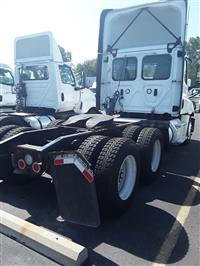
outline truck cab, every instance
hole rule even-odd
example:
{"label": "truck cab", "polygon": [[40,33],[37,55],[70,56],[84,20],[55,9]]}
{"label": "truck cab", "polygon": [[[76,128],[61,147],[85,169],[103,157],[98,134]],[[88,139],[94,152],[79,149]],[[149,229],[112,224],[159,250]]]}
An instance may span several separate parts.
{"label": "truck cab", "polygon": [[149,119],[170,121],[171,127],[174,134],[177,128],[180,127],[182,132],[174,137],[173,142],[178,143],[183,142],[188,130],[188,125],[194,112],[192,104],[184,90],[184,87],[188,89],[184,81],[185,50],[184,45],[186,33],[187,5],[187,1],[183,0],[179,1],[171,1],[169,0],[122,9],[112,10],[104,10],[101,16],[98,57],[97,96],[97,106],[108,114],[120,114],[121,118],[128,119],[132,118]]}
{"label": "truck cab", "polygon": [[[73,111],[76,112],[82,112],[81,91],[78,87],[70,65],[64,63],[58,46],[51,32],[43,32],[45,33],[40,33],[16,38],[15,43],[15,75],[17,83],[24,82],[26,89],[26,93],[25,106],[26,110],[35,110],[39,109],[48,110],[52,110],[57,113]],[[92,107],[95,103],[95,97],[93,100]]]}
{"label": "truck cab", "polygon": [[16,95],[14,89],[14,79],[13,75],[12,70],[8,65],[4,64],[0,64],[0,112],[7,111],[14,111],[16,103]]}

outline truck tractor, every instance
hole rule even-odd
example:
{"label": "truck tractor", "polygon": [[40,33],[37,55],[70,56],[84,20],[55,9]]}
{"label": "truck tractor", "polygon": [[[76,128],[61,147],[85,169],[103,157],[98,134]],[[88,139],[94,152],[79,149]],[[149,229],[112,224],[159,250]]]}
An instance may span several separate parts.
{"label": "truck tractor", "polygon": [[[46,128],[47,126],[51,127],[59,123],[61,118],[67,118],[73,114],[87,112],[91,107],[95,106],[95,95],[87,89],[77,85],[77,83],[71,68],[68,64],[64,63],[58,46],[51,32],[40,33],[16,38],[15,43],[15,80],[16,84],[15,89],[16,94],[13,94],[12,102],[16,103],[16,112],[10,113],[1,113],[0,120],[0,138],[11,130],[10,135],[32,129]],[[10,71],[5,69],[7,77],[10,73],[10,90],[14,82]],[[3,70],[1,70],[2,76],[3,74]],[[9,97],[12,96],[9,92]]]}
{"label": "truck tractor", "polygon": [[0,64],[0,113],[5,112],[12,112],[15,110],[16,100],[16,95],[14,89],[14,79],[13,75],[12,70],[8,65],[4,64]]}
{"label": "truck tractor", "polygon": [[[60,124],[52,128],[41,129],[20,133],[12,137],[7,134],[0,143],[0,171],[2,179],[15,178],[25,175],[27,179],[40,177],[44,173],[48,173],[52,179],[56,192],[59,211],[64,220],[74,223],[96,227],[100,224],[102,217],[113,215],[115,217],[127,210],[138,190],[138,183],[150,184],[158,177],[163,154],[170,144],[178,145],[189,142],[194,128],[194,110],[192,102],[188,98],[187,86],[184,81],[185,67],[185,46],[187,7],[187,1],[182,0],[160,1],[155,3],[114,10],[104,10],[101,15],[99,36],[97,77],[96,110],[87,114],[73,115],[67,119],[63,119]],[[52,107],[51,95],[48,95],[49,99],[46,103],[48,109]],[[26,65],[20,66],[22,73],[25,73]],[[25,57],[24,53],[20,58]]]}

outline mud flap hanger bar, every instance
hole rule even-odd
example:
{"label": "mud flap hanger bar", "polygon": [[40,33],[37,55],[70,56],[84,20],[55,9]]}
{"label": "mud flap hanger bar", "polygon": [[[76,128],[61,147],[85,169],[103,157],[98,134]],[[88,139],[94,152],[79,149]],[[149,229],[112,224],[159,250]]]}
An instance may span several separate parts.
{"label": "mud flap hanger bar", "polygon": [[174,48],[181,43],[181,37],[177,37],[166,25],[149,10],[149,8],[142,8],[138,13],[131,21],[124,30],[119,36],[116,40],[112,45],[108,45],[107,50],[109,52],[115,57],[117,53],[117,49],[113,49],[113,48],[127,31],[133,24],[141,14],[145,11],[149,13],[165,30],[169,32],[169,34],[173,36],[175,38],[176,42],[174,43],[168,43],[167,45],[167,49],[168,53],[171,53]]}
{"label": "mud flap hanger bar", "polygon": [[57,195],[58,205],[60,214],[64,220],[74,223],[87,226],[98,227],[100,223],[99,204],[98,203],[94,175],[91,169],[89,164],[80,153],[73,151],[75,152],[53,152],[49,154],[50,163],[51,167],[50,169]]}

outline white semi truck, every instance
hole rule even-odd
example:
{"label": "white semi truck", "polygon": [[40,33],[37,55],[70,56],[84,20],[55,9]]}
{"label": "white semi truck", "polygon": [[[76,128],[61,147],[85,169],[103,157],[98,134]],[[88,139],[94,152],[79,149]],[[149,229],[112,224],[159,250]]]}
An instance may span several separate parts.
{"label": "white semi truck", "polygon": [[0,63],[0,112],[4,112],[13,111],[15,110],[16,100],[16,94],[14,90],[14,78],[12,70],[8,65]]}
{"label": "white semi truck", "polygon": [[[45,32],[36,34],[19,37],[15,39],[15,83],[17,84],[15,88],[16,94],[11,95],[11,88],[7,95],[16,103],[16,112],[11,114],[5,112],[0,115],[0,126],[17,126],[13,131],[19,132],[19,126],[28,127],[33,129],[44,128],[60,122],[59,118],[63,117],[67,118],[71,114],[87,112],[91,107],[95,106],[96,99],[94,94],[87,89],[78,86],[72,70],[70,66],[64,63],[58,46],[51,32]],[[2,128],[2,133],[7,131],[10,127],[6,127],[4,132]],[[13,78],[10,82],[14,85]]]}
{"label": "white semi truck", "polygon": [[[59,210],[62,218],[70,222],[92,226],[98,226],[103,215],[117,214],[126,210],[134,197],[140,181],[146,183],[152,183],[159,175],[159,169],[165,148],[170,144],[178,145],[189,141],[194,128],[194,110],[192,102],[188,98],[187,86],[184,81],[185,65],[185,44],[187,9],[187,1],[183,0],[161,1],[155,3],[114,10],[104,10],[101,16],[99,38],[97,78],[97,113],[74,115],[67,119],[63,119],[58,126],[54,128],[37,130],[21,133],[13,137],[8,133],[5,139],[0,142],[0,171],[2,178],[11,177],[16,178],[22,175],[32,176],[36,178],[46,172],[51,176],[56,190]],[[46,102],[48,108],[50,103]],[[9,175],[8,170],[13,173]]]}

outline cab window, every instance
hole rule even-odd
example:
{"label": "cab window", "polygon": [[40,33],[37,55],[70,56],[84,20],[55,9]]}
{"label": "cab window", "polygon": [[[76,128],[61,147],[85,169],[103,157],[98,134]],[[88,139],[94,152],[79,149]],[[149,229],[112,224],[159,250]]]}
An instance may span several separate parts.
{"label": "cab window", "polygon": [[15,85],[14,84],[14,79],[10,71],[5,69],[0,69],[0,84],[11,86]]}
{"label": "cab window", "polygon": [[114,60],[113,59],[112,77],[114,81],[129,81],[134,80],[136,79],[137,71],[137,61],[136,57],[128,57],[124,58],[118,58]]}
{"label": "cab window", "polygon": [[48,70],[47,66],[25,66],[19,71],[21,72],[20,75],[23,81],[32,80],[48,80],[49,77]]}
{"label": "cab window", "polygon": [[142,78],[145,80],[165,80],[169,78],[170,77],[171,67],[171,55],[165,54],[163,55],[156,55],[146,56],[143,58],[142,67]]}
{"label": "cab window", "polygon": [[71,84],[69,85],[75,86],[75,79],[70,67],[69,67],[66,65],[60,65],[59,67],[61,79],[62,81],[62,83],[67,84]]}

